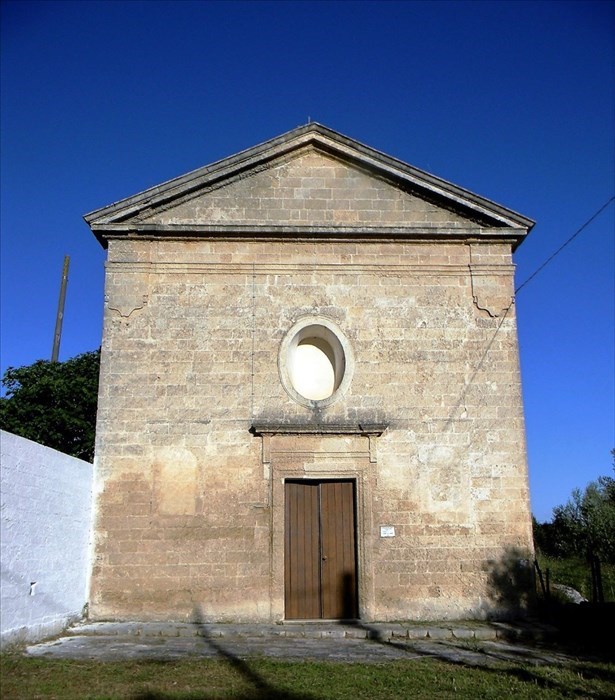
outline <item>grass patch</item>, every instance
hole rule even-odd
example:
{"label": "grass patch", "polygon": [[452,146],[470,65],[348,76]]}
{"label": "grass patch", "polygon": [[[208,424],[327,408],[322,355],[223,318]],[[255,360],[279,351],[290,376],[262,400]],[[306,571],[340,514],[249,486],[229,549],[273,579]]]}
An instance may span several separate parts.
{"label": "grass patch", "polygon": [[4,699],[73,698],[129,698],[133,700],[201,700],[218,699],[251,700],[285,698],[289,700],[313,700],[346,698],[375,700],[397,698],[537,698],[612,698],[615,693],[615,664],[576,661],[566,666],[526,666],[502,663],[493,668],[473,668],[428,658],[379,664],[347,664],[328,662],[311,662],[295,663],[264,659],[254,659],[236,664],[218,660],[184,659],[177,661],[140,661],[102,662],[32,658],[7,653],[0,658],[0,697]]}
{"label": "grass patch", "polygon": [[[569,586],[580,592],[586,599],[591,600],[591,574],[589,564],[581,558],[573,557],[563,558],[549,557],[537,552],[537,558],[543,573],[549,568],[551,584],[555,583]],[[615,602],[615,565],[602,563],[602,580],[605,602]]]}

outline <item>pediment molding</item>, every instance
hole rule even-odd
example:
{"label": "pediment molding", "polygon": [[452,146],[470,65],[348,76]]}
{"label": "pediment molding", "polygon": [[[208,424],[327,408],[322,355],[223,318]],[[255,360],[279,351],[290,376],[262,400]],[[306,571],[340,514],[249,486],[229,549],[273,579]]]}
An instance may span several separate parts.
{"label": "pediment molding", "polygon": [[[477,230],[496,233],[496,237],[506,234],[518,244],[533,226],[532,220],[476,194],[387,155],[316,123],[310,123],[271,140],[87,214],[84,218],[101,243],[105,245],[108,238],[128,235],[185,237],[190,235],[243,236],[246,232],[237,221],[231,225],[221,222],[155,223],[153,219],[174,208],[250,177],[255,177],[307,153],[317,153],[387,184],[406,194],[414,196],[467,221],[467,227],[476,234]],[[382,231],[394,236],[418,233],[416,224],[392,226],[370,226],[369,222],[359,221],[350,225],[339,223],[330,226],[316,225],[313,230],[303,222],[281,227],[274,225],[260,226],[260,222],[252,222],[244,228],[259,236],[258,228],[270,233],[289,236],[318,234],[325,237],[340,235],[382,235]],[[458,236],[468,235],[460,222],[456,227]],[[421,225],[430,237],[436,227]]]}

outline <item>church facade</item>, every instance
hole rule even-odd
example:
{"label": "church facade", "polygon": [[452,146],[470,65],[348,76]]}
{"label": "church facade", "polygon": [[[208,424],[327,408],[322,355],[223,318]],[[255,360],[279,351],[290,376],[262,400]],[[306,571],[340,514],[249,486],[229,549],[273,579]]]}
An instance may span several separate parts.
{"label": "church facade", "polygon": [[268,621],[330,619],[395,620],[481,617],[501,613],[507,604],[496,584],[503,568],[531,551],[531,524],[514,300],[512,253],[534,224],[530,219],[313,122],[243,152],[86,215],[85,219],[108,253],[96,457],[95,551],[90,591],[90,615],[95,619],[194,619],[213,621]]}

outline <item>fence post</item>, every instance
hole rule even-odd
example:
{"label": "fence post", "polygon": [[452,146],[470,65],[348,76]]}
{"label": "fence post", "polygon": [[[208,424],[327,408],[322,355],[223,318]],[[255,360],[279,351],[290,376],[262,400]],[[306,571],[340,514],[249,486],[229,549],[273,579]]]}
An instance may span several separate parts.
{"label": "fence post", "polygon": [[601,568],[601,562],[598,556],[594,554],[593,559],[593,570],[595,577],[596,582],[595,584],[596,594],[596,598],[595,602],[602,604],[604,603],[604,597],[602,581]]}
{"label": "fence post", "polygon": [[545,598],[545,600],[548,599],[548,594],[543,577],[543,575],[538,562],[535,558],[534,563],[535,570],[537,571],[543,595]]}

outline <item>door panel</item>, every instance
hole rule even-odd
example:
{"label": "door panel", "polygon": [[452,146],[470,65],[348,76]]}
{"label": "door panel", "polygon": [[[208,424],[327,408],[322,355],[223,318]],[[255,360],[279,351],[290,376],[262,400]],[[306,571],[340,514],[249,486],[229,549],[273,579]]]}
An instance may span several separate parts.
{"label": "door panel", "polygon": [[308,484],[286,483],[286,491],[285,518],[286,522],[285,535],[285,596],[286,616],[295,619],[313,619],[321,617],[320,594],[320,578],[319,561],[320,551],[318,517],[318,501],[319,497],[317,484]]}
{"label": "door panel", "polygon": [[326,619],[354,619],[357,613],[356,596],[356,574],[354,500],[354,484],[350,482],[325,482],[320,485],[321,545],[322,617]]}
{"label": "door panel", "polygon": [[287,619],[355,619],[358,611],[357,601],[354,481],[310,481],[304,480],[299,482],[286,481],[285,488],[285,613]]}

